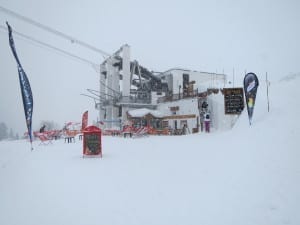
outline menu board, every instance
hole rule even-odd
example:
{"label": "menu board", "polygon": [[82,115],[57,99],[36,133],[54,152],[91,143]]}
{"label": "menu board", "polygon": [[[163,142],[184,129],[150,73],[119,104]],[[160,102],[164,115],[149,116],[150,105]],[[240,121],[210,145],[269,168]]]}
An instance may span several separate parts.
{"label": "menu board", "polygon": [[96,155],[101,153],[101,137],[99,135],[95,134],[85,134],[84,141],[85,139],[85,154],[87,154]]}
{"label": "menu board", "polygon": [[244,95],[243,88],[224,88],[223,90],[224,98],[224,102],[225,114],[239,114],[243,111],[244,107]]}

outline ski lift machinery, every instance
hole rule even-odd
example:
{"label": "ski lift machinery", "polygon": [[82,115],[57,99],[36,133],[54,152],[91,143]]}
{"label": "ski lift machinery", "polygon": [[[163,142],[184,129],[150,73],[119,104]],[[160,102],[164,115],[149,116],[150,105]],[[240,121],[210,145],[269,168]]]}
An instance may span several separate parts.
{"label": "ski lift machinery", "polygon": [[[99,116],[100,120],[104,120],[115,121],[121,118],[122,121],[126,121],[127,117],[127,111],[131,109],[144,107],[145,108],[154,108],[157,106],[151,104],[151,92],[155,92],[160,93],[169,91],[167,83],[144,67],[139,65],[138,61],[130,61],[130,48],[128,45],[124,45],[115,53],[103,62],[100,67],[100,95],[99,99],[100,103],[99,112]],[[103,106],[105,108],[106,114],[106,118],[104,118]]]}

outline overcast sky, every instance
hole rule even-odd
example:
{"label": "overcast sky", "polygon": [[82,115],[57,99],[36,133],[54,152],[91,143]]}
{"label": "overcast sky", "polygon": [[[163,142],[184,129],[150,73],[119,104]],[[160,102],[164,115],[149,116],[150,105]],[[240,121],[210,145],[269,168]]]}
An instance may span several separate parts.
{"label": "overcast sky", "polygon": [[[235,79],[241,81],[245,72],[255,72],[261,80],[265,79],[266,71],[271,81],[291,73],[300,72],[300,0],[253,0],[249,1],[229,0],[225,1],[207,0],[164,1],[160,0],[143,1],[139,0],[112,0],[108,1],[94,0],[53,0],[49,1],[33,0],[22,1],[18,0],[0,0],[0,5],[17,13],[76,38],[109,53],[113,53],[126,43],[131,46],[131,57],[150,70],[163,71],[176,67],[202,71],[225,73],[231,79],[234,70]],[[92,66],[14,35],[15,43],[18,55],[31,84],[34,100],[33,129],[38,129],[42,120],[49,120],[62,124],[69,121],[80,121],[82,113],[87,109],[90,113],[90,121],[97,120],[97,113],[95,109],[93,100],[80,95],[88,88],[99,90],[99,75]],[[9,47],[7,31],[0,29],[0,119],[20,134],[26,130],[16,63]],[[0,10],[0,25],[4,27],[7,20],[14,30],[30,36],[94,62],[99,63],[103,61],[103,56],[35,27]]]}

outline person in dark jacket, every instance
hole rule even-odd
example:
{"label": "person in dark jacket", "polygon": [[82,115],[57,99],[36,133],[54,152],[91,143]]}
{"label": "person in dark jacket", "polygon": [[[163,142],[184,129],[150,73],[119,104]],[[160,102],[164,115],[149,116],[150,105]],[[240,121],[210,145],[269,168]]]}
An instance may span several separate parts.
{"label": "person in dark jacket", "polygon": [[206,114],[205,115],[204,121],[205,125],[205,130],[208,134],[210,131],[210,114],[208,113]]}
{"label": "person in dark jacket", "polygon": [[40,133],[43,133],[45,130],[46,125],[43,125],[40,129]]}
{"label": "person in dark jacket", "polygon": [[187,134],[187,126],[188,125],[184,124],[182,130],[182,134],[185,135]]}
{"label": "person in dark jacket", "polygon": [[205,111],[201,111],[200,114],[200,124],[201,132],[205,131],[204,130],[204,125]]}

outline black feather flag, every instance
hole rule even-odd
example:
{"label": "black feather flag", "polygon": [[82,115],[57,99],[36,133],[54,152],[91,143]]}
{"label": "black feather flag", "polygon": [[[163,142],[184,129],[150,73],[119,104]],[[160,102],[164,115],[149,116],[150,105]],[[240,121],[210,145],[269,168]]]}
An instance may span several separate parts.
{"label": "black feather flag", "polygon": [[16,52],[15,46],[12,34],[12,30],[7,21],[6,23],[8,28],[9,36],[9,43],[12,51],[17,63],[19,78],[20,85],[23,103],[24,111],[25,115],[26,123],[31,144],[32,144],[32,123],[33,103],[33,98],[31,89],[29,81],[25,72],[22,67]]}
{"label": "black feather flag", "polygon": [[256,97],[257,89],[259,85],[259,82],[257,77],[256,74],[252,73],[247,73],[244,78],[244,89],[246,101],[247,108],[249,120],[250,125],[251,125],[255,102]]}

